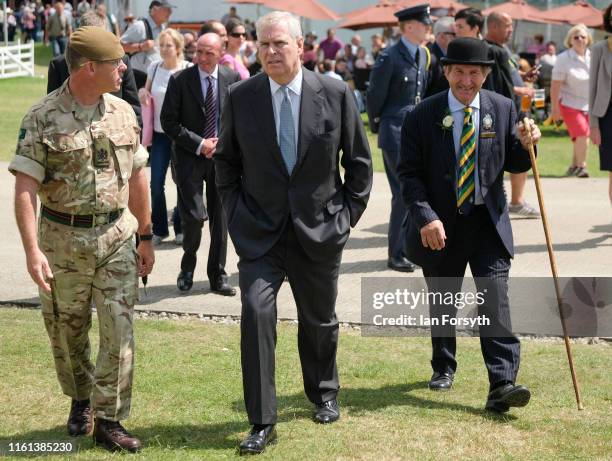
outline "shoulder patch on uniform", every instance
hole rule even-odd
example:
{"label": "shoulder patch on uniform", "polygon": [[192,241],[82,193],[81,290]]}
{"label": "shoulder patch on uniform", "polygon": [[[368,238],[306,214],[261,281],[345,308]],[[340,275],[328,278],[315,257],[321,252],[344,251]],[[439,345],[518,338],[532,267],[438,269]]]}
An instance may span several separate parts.
{"label": "shoulder patch on uniform", "polygon": [[27,132],[25,128],[21,128],[19,132],[19,140],[24,140]]}

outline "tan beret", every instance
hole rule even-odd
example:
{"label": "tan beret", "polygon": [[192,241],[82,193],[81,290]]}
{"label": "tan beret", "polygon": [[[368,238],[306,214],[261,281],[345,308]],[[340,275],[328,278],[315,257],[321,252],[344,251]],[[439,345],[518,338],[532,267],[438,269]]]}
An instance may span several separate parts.
{"label": "tan beret", "polygon": [[116,35],[100,27],[92,26],[85,26],[79,28],[70,36],[69,47],[80,55],[93,61],[106,61],[118,59],[124,57],[124,51],[119,39]]}

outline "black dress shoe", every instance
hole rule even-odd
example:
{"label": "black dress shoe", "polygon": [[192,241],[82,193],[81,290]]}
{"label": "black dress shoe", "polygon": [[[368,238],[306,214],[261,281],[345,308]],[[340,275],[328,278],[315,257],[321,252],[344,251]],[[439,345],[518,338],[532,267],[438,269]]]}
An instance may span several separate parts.
{"label": "black dress shoe", "polygon": [[321,404],[317,404],[315,409],[314,420],[321,424],[325,424],[332,423],[336,421],[340,418],[340,413],[338,403],[336,399],[333,399],[328,401]]}
{"label": "black dress shoe", "polygon": [[177,286],[180,291],[184,292],[188,291],[192,288],[193,282],[193,272],[186,272],[181,270],[178,276],[177,281]]}
{"label": "black dress shoe", "polygon": [[70,436],[77,436],[89,434],[92,431],[93,425],[92,411],[89,399],[80,401],[72,400],[71,408],[67,424],[67,430]]}
{"label": "black dress shoe", "polygon": [[254,425],[249,434],[240,444],[239,449],[240,455],[253,454],[259,454],[263,452],[268,444],[275,443],[277,436],[275,425]]}
{"label": "black dress shoe", "polygon": [[390,257],[388,260],[387,267],[393,270],[401,272],[414,272],[418,266],[413,263],[406,258],[402,256],[403,257],[396,258]]}
{"label": "black dress shoe", "polygon": [[429,390],[440,391],[447,391],[451,389],[454,378],[454,374],[450,372],[446,372],[442,373],[438,372],[434,372],[430,380],[429,385]]}
{"label": "black dress shoe", "polygon": [[523,386],[508,383],[493,389],[489,394],[485,408],[486,410],[501,413],[508,412],[510,407],[523,407],[527,405],[530,400],[531,395],[529,389]]}
{"label": "black dress shoe", "polygon": [[220,280],[215,283],[210,282],[210,287],[212,292],[224,296],[236,296],[236,289],[229,284],[226,280]]}

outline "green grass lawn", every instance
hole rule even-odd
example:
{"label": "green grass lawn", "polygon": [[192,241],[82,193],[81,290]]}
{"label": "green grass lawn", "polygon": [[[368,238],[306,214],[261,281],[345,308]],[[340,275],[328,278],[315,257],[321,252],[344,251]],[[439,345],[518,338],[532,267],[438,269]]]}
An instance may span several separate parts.
{"label": "green grass lawn", "polygon": [[[35,48],[35,72],[38,77],[0,80],[0,99],[2,106],[0,113],[0,160],[10,161],[14,153],[20,122],[30,106],[46,94],[46,79],[48,62],[51,58],[51,48],[38,43]],[[572,146],[565,129],[556,132],[551,128],[542,128],[544,136],[539,147],[539,155],[538,159],[541,175],[557,177],[563,176],[571,161],[572,155]],[[377,147],[377,136],[370,132],[367,122],[367,118],[364,113],[363,119],[366,125],[375,171],[384,172],[381,150]],[[599,161],[597,149],[591,145],[588,156],[588,167],[591,175],[597,177],[607,177],[609,173],[599,171]]]}
{"label": "green grass lawn", "polygon": [[[430,343],[428,338],[367,338],[352,330],[341,330],[338,363],[342,388],[339,398],[343,418],[332,426],[318,426],[310,420],[312,408],[303,393],[294,326],[279,326],[276,375],[279,411],[279,442],[258,459],[298,460],[339,459],[387,460],[408,459],[505,459],[609,459],[612,434],[610,371],[612,364],[612,345],[573,345],[586,410],[577,412],[562,343],[523,342],[520,382],[529,386],[534,397],[526,408],[512,410],[508,416],[494,416],[483,411],[488,384],[477,338],[460,338],[458,348],[459,369],[453,390],[447,394],[428,391]],[[248,429],[242,398],[238,326],[210,324],[194,320],[167,321],[137,320],[135,324],[137,351],[132,413],[125,426],[145,441],[145,451],[128,459],[164,460],[182,459],[234,459],[237,445]],[[82,452],[64,459],[117,459],[100,448],[93,448],[90,438],[69,439],[64,430],[69,404],[56,381],[49,344],[39,311],[5,308],[0,309],[0,449],[6,448],[9,441],[71,441],[79,443]],[[93,350],[97,349],[97,321],[92,328]]]}

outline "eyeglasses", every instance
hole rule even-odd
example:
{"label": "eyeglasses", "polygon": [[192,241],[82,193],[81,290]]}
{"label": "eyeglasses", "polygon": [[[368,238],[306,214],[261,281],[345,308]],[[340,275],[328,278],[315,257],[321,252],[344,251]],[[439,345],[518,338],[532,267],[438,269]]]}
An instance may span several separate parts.
{"label": "eyeglasses", "polygon": [[116,69],[119,68],[122,63],[122,59],[120,58],[115,60],[110,60],[100,61],[98,62],[109,64],[111,64],[112,67]]}
{"label": "eyeglasses", "polygon": [[231,37],[236,38],[245,37],[246,39],[246,32],[241,33],[237,32],[235,32],[230,34]]}

